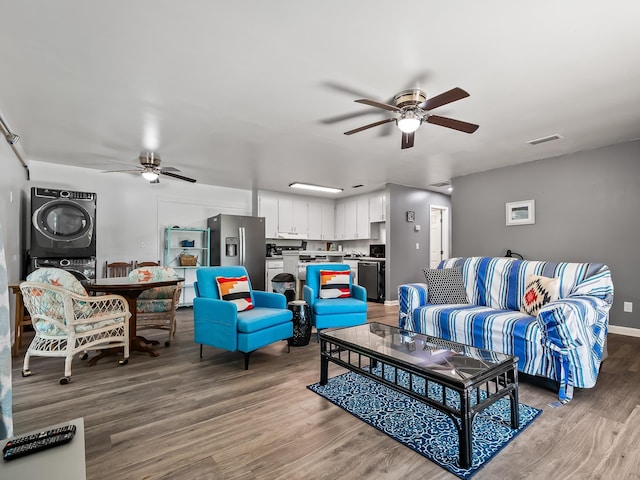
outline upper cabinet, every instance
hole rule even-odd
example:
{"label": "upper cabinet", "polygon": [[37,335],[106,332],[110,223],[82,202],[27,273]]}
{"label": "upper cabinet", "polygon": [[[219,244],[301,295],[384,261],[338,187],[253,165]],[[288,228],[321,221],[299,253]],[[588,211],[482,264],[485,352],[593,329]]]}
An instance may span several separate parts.
{"label": "upper cabinet", "polygon": [[279,195],[278,202],[278,232],[281,234],[286,234],[299,235],[305,239],[309,232],[309,220],[308,203],[306,199],[287,196]]}
{"label": "upper cabinet", "polygon": [[258,216],[265,217],[265,234],[266,238],[281,238],[285,237],[307,239],[309,232],[309,219],[308,198],[300,196],[281,194],[274,192],[260,191],[258,195]]}
{"label": "upper cabinet", "polygon": [[369,216],[370,222],[382,222],[386,221],[386,194],[384,190],[383,191],[375,192],[370,195],[369,202]]}
{"label": "upper cabinet", "polygon": [[337,240],[358,240],[370,238],[369,205],[369,195],[359,195],[361,196],[350,197],[336,202],[336,229],[335,231]]}
{"label": "upper cabinet", "polygon": [[321,200],[308,200],[309,238],[311,240],[335,240],[335,210],[334,201],[330,200],[325,201]]}
{"label": "upper cabinet", "polygon": [[258,216],[265,217],[265,238],[278,238],[278,195],[270,192],[259,192],[258,205]]}

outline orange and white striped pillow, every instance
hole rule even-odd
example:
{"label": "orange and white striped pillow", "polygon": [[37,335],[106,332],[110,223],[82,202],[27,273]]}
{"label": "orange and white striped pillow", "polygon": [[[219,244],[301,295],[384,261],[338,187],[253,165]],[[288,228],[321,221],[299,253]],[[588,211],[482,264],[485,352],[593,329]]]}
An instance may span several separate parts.
{"label": "orange and white striped pillow", "polygon": [[246,276],[239,277],[216,277],[216,281],[218,285],[219,295],[222,300],[233,302],[237,307],[239,312],[249,310],[253,308],[252,299],[248,280]]}
{"label": "orange and white striped pillow", "polygon": [[320,270],[320,288],[319,297],[323,299],[336,298],[350,298],[351,280],[350,270],[337,271],[333,270]]}

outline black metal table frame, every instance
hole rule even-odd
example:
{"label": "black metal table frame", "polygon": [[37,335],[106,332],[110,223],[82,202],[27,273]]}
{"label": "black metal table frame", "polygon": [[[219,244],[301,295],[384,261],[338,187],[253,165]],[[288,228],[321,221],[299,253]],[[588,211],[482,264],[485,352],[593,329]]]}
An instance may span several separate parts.
{"label": "black metal table frame", "polygon": [[[445,376],[413,366],[402,361],[356,345],[328,337],[328,332],[320,332],[321,351],[320,385],[326,385],[328,381],[328,366],[331,362],[362,375],[422,402],[448,415],[452,420],[458,432],[459,440],[460,464],[461,468],[469,468],[472,463],[472,425],[476,415],[503,397],[509,396],[511,415],[511,428],[515,429],[519,428],[518,383],[517,357],[510,357],[510,360],[497,364],[472,380],[461,380],[457,382]],[[398,383],[397,373],[393,382],[384,377],[384,370],[386,365],[407,372],[409,376],[409,389]],[[442,401],[440,402],[428,397],[429,381],[442,386]],[[446,403],[446,387],[458,393],[460,399],[459,408]],[[413,388],[414,378],[424,380],[425,394],[418,393]],[[382,366],[381,376],[372,373],[371,369],[376,367],[379,362]],[[472,405],[471,400],[475,392],[476,403]],[[481,391],[486,392],[486,398],[481,398]]]}

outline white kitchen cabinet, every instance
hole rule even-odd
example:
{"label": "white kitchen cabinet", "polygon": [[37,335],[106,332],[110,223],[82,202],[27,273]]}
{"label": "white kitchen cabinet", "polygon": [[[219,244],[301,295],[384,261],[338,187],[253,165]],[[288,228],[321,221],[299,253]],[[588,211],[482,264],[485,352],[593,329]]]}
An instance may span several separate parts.
{"label": "white kitchen cabinet", "polygon": [[334,238],[339,241],[345,239],[345,205],[344,201],[337,201],[335,207],[335,219],[334,226],[335,224]]}
{"label": "white kitchen cabinet", "polygon": [[278,233],[300,235],[302,239],[307,237],[309,232],[309,224],[308,201],[303,198],[297,198],[293,196],[278,195]]}
{"label": "white kitchen cabinet", "polygon": [[308,211],[309,239],[314,240],[334,240],[335,224],[335,209],[333,201],[319,201],[309,200],[308,205]]}
{"label": "white kitchen cabinet", "polygon": [[274,277],[276,275],[284,272],[284,263],[282,259],[267,259],[265,266],[265,283],[266,287],[265,291],[269,292],[273,292],[272,280]]}
{"label": "white kitchen cabinet", "polygon": [[270,239],[273,238],[278,238],[278,194],[267,192],[260,192],[258,200],[258,216],[265,217],[265,237]]}
{"label": "white kitchen cabinet", "polygon": [[383,191],[375,192],[370,195],[369,202],[369,218],[370,222],[382,222],[386,221],[386,194],[384,190]]}
{"label": "white kitchen cabinet", "polygon": [[336,206],[336,235],[339,226],[338,219],[338,214],[343,215],[344,221],[344,235],[340,238],[336,237],[339,241],[340,239],[349,240],[358,240],[370,238],[369,209],[369,195],[359,195],[361,196],[352,197],[342,200]]}
{"label": "white kitchen cabinet", "polygon": [[355,197],[351,197],[344,201],[344,212],[345,234],[344,238],[347,240],[357,239],[357,231],[358,227],[357,222],[357,201]]}
{"label": "white kitchen cabinet", "polygon": [[371,235],[370,234],[369,204],[369,195],[363,195],[356,197],[356,239],[369,239]]}
{"label": "white kitchen cabinet", "polygon": [[345,258],[343,263],[348,264],[352,273],[352,283],[354,284],[358,284],[358,266],[359,260],[347,259]]}

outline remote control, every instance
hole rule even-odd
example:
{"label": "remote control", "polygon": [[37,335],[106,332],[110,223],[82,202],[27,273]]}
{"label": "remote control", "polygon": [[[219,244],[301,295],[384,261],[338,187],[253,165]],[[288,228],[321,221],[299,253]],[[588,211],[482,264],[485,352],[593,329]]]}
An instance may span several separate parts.
{"label": "remote control", "polygon": [[3,453],[7,451],[10,448],[19,446],[28,443],[30,443],[36,440],[42,439],[56,435],[63,434],[71,432],[75,433],[76,427],[73,425],[66,425],[68,426],[58,427],[57,428],[39,432],[34,434],[18,437],[8,441],[5,445],[3,449]]}
{"label": "remote control", "polygon": [[[49,436],[38,438],[27,443],[23,443],[16,446],[9,446],[4,452],[3,457],[5,461],[9,461],[18,458],[40,451],[47,449],[70,442],[73,437],[74,437],[76,428],[73,425],[68,427],[64,427],[66,431],[62,433],[53,434]],[[40,432],[44,434],[48,432]]]}

